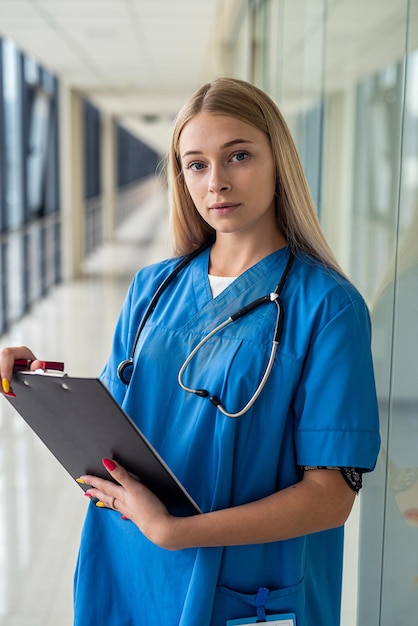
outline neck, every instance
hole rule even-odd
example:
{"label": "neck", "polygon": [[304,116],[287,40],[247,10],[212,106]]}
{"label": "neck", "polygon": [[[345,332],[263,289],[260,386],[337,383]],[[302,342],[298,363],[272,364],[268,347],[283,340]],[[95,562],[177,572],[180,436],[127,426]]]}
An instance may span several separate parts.
{"label": "neck", "polygon": [[218,233],[216,240],[211,251],[209,266],[209,273],[216,276],[223,276],[234,277],[238,276],[267,256],[279,249],[285,247],[287,243],[281,233],[275,234],[261,242],[252,240],[244,242],[242,237],[236,238]]}

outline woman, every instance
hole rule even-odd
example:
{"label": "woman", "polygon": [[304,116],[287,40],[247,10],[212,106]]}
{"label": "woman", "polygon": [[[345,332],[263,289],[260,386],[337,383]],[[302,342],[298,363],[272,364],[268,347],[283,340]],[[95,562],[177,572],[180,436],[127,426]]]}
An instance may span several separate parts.
{"label": "woman", "polygon": [[[378,422],[370,345],[369,315],[363,299],[343,275],[321,233],[294,144],[284,121],[273,102],[259,89],[237,79],[221,78],[199,89],[181,110],[175,123],[170,152],[172,226],[176,258],[140,270],[131,285],[118,322],[111,354],[101,376],[110,391],[145,434],[202,509],[203,514],[181,518],[170,513],[155,496],[111,458],[103,463],[118,484],[89,476],[81,477],[100,506],[90,503],[83,532],[75,580],[75,626],[226,625],[229,620],[264,620],[264,614],[277,620],[294,613],[296,626],[336,626],[339,622],[343,539],[343,527],[361,483],[361,472],[374,468],[379,446]],[[177,265],[180,257],[204,246],[167,286],[146,322],[135,347],[134,366],[118,377],[118,367],[129,359],[140,322],[153,294]],[[267,302],[215,333],[182,369],[189,354],[207,334],[242,307],[268,293]],[[8,385],[14,358],[36,359],[28,348],[8,348],[1,353],[1,375]],[[276,327],[278,344],[270,349]]]}

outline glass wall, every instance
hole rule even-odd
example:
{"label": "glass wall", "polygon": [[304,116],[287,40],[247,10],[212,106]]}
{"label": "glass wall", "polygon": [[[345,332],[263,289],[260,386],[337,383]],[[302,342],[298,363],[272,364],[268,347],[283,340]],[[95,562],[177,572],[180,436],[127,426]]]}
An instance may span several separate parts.
{"label": "glass wall", "polygon": [[[9,325],[26,313],[37,300],[46,295],[52,286],[61,281],[61,216],[60,201],[58,115],[58,81],[32,57],[20,51],[11,39],[0,39],[0,334],[6,331]],[[103,213],[103,119],[100,110],[90,101],[82,100],[80,125],[82,129],[82,141],[80,159],[85,165],[82,170],[83,225],[78,238],[85,243],[81,254],[87,256],[103,242],[103,225],[105,217]],[[140,189],[145,179],[155,175],[161,155],[114,122],[113,128],[115,151],[112,178],[115,182],[115,201],[110,210],[115,212],[115,223],[120,223],[129,212],[137,207],[141,199]]]}
{"label": "glass wall", "polygon": [[102,224],[102,208],[101,157],[101,115],[99,110],[88,101],[84,99],[83,104],[83,125],[84,131],[83,135],[84,151],[84,193],[85,215],[85,254],[87,255],[92,252],[101,244],[103,239]]}
{"label": "glass wall", "polygon": [[0,225],[1,229],[0,258],[1,281],[0,286],[0,332],[4,331],[10,323],[22,316],[36,300],[45,294],[51,286],[60,281],[60,222],[58,160],[57,80],[30,57],[21,53],[10,39],[0,40]]}
{"label": "glass wall", "polygon": [[350,547],[345,575],[347,608],[342,620],[343,626],[416,626],[418,611],[418,369],[415,364],[418,345],[418,0],[248,0],[246,12],[235,38],[234,58],[251,60],[235,64],[235,75],[253,82],[271,94],[285,115],[296,141],[323,228],[341,264],[368,302],[373,320],[373,351],[381,417],[382,447],[376,470],[366,476],[349,535]]}
{"label": "glass wall", "polygon": [[152,148],[133,135],[122,126],[116,125],[117,159],[117,185],[119,189],[145,178],[155,175],[162,156]]}
{"label": "glass wall", "polygon": [[[118,123],[113,123],[114,143],[115,150],[114,161],[114,173],[116,192],[115,205],[113,209],[115,213],[115,223],[120,224],[133,210],[137,209],[141,201],[141,187],[146,179],[156,175],[161,156],[151,147],[132,134]],[[84,179],[85,244],[85,255],[91,254],[103,241],[103,188],[102,173],[103,141],[103,119],[100,110],[87,100],[83,100],[83,109]]]}
{"label": "glass wall", "polygon": [[143,201],[144,193],[144,186],[148,180],[154,178],[157,174],[163,156],[119,124],[115,125],[116,140],[116,174],[117,196],[116,219],[117,225],[124,221]]}
{"label": "glass wall", "polygon": [[[379,266],[379,280],[373,291],[372,310],[375,336],[374,351],[382,425],[382,452],[376,472],[372,475],[369,487],[370,498],[364,501],[361,572],[363,581],[359,601],[360,615],[365,622],[372,625],[387,626],[397,623],[407,626],[416,624],[418,612],[418,375],[416,364],[416,351],[418,344],[418,2],[409,2],[404,60],[390,66],[390,76],[383,107],[386,113],[381,129],[384,144],[379,151],[382,183],[385,193],[380,195],[378,206],[381,214],[382,228],[378,245],[390,252]],[[378,604],[378,611],[371,611],[370,597]],[[399,154],[396,165],[389,161]],[[373,555],[372,562],[366,558],[366,554]],[[381,94],[377,101],[383,103]]]}

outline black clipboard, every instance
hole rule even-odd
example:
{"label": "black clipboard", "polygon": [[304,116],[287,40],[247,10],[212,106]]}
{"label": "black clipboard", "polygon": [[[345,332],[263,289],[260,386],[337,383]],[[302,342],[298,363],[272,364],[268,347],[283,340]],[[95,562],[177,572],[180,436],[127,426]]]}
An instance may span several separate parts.
{"label": "black clipboard", "polygon": [[[128,416],[117,403],[99,379],[72,377],[47,373],[18,372],[13,374],[12,384],[15,397],[5,396],[11,404],[74,479],[86,474],[93,475],[112,480],[100,461],[104,458],[114,459],[136,476],[161,499],[172,514],[186,516],[201,513],[200,509],[160,456]],[[79,485],[84,491],[88,489],[88,485]]]}

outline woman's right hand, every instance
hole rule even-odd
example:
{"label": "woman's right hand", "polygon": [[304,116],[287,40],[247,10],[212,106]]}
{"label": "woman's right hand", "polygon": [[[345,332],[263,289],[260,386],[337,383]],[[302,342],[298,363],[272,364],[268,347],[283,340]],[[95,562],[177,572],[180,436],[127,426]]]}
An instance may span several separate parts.
{"label": "woman's right hand", "polygon": [[26,346],[17,346],[15,347],[6,347],[0,350],[0,367],[1,389],[4,393],[8,393],[10,390],[10,385],[13,373],[14,365],[15,361],[22,358],[28,362],[28,369],[35,370],[42,367],[42,361],[36,358],[33,352]]}

